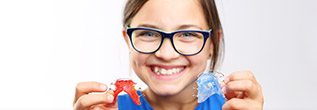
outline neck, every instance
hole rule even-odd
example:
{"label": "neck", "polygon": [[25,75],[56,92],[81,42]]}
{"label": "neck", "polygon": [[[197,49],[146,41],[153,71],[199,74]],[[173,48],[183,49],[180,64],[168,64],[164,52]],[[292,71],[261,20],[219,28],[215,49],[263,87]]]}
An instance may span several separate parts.
{"label": "neck", "polygon": [[196,96],[197,92],[193,87],[196,87],[196,83],[194,81],[192,84],[188,86],[183,90],[179,93],[175,95],[169,96],[161,96],[156,94],[152,91],[149,89],[144,90],[144,93],[146,98],[153,108],[153,109],[158,110],[184,110],[195,109],[195,108],[198,104],[197,97],[193,96],[195,94]]}

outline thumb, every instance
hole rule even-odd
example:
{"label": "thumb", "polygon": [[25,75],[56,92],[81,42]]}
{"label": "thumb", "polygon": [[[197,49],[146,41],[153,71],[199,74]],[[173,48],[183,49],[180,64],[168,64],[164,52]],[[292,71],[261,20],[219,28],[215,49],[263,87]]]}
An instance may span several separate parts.
{"label": "thumb", "polygon": [[[113,103],[109,103],[105,105],[108,107],[115,108],[119,107],[118,106],[117,102],[118,103],[118,99],[114,100],[115,99],[114,94],[115,93],[111,90],[106,92],[107,102],[111,102]],[[114,101],[116,101],[116,102],[112,102]]]}

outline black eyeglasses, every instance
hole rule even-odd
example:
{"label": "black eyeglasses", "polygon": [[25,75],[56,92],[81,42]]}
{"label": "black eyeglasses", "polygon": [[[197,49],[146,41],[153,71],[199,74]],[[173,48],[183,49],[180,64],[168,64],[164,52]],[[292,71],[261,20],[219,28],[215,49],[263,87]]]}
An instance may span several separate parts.
{"label": "black eyeglasses", "polygon": [[175,51],[182,55],[187,56],[195,55],[202,51],[207,40],[212,32],[212,30],[211,29],[206,31],[202,30],[181,30],[173,32],[168,33],[163,31],[151,28],[127,28],[127,33],[128,35],[133,48],[137,51],[141,53],[148,54],[152,54],[159,50],[165,38],[166,38],[170,39],[173,47]]}

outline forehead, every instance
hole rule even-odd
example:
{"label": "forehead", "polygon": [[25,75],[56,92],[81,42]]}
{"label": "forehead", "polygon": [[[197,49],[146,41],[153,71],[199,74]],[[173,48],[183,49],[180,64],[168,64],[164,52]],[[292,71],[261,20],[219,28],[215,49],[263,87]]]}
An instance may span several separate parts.
{"label": "forehead", "polygon": [[177,29],[183,25],[194,25],[201,28],[202,29],[208,29],[207,23],[201,5],[198,0],[148,0],[150,1],[146,2],[136,15],[134,17],[131,22],[131,26],[133,27],[137,27],[140,25],[152,25],[160,29],[168,31],[176,30]]}

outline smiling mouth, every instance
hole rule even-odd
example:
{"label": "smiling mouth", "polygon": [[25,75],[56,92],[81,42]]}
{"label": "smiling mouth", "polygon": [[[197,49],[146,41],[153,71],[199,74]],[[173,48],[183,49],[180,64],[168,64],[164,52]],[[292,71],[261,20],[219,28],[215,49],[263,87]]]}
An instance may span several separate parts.
{"label": "smiling mouth", "polygon": [[154,73],[157,75],[168,76],[174,75],[182,72],[185,68],[185,66],[170,67],[165,67],[155,66],[151,66],[151,69],[153,72]]}

